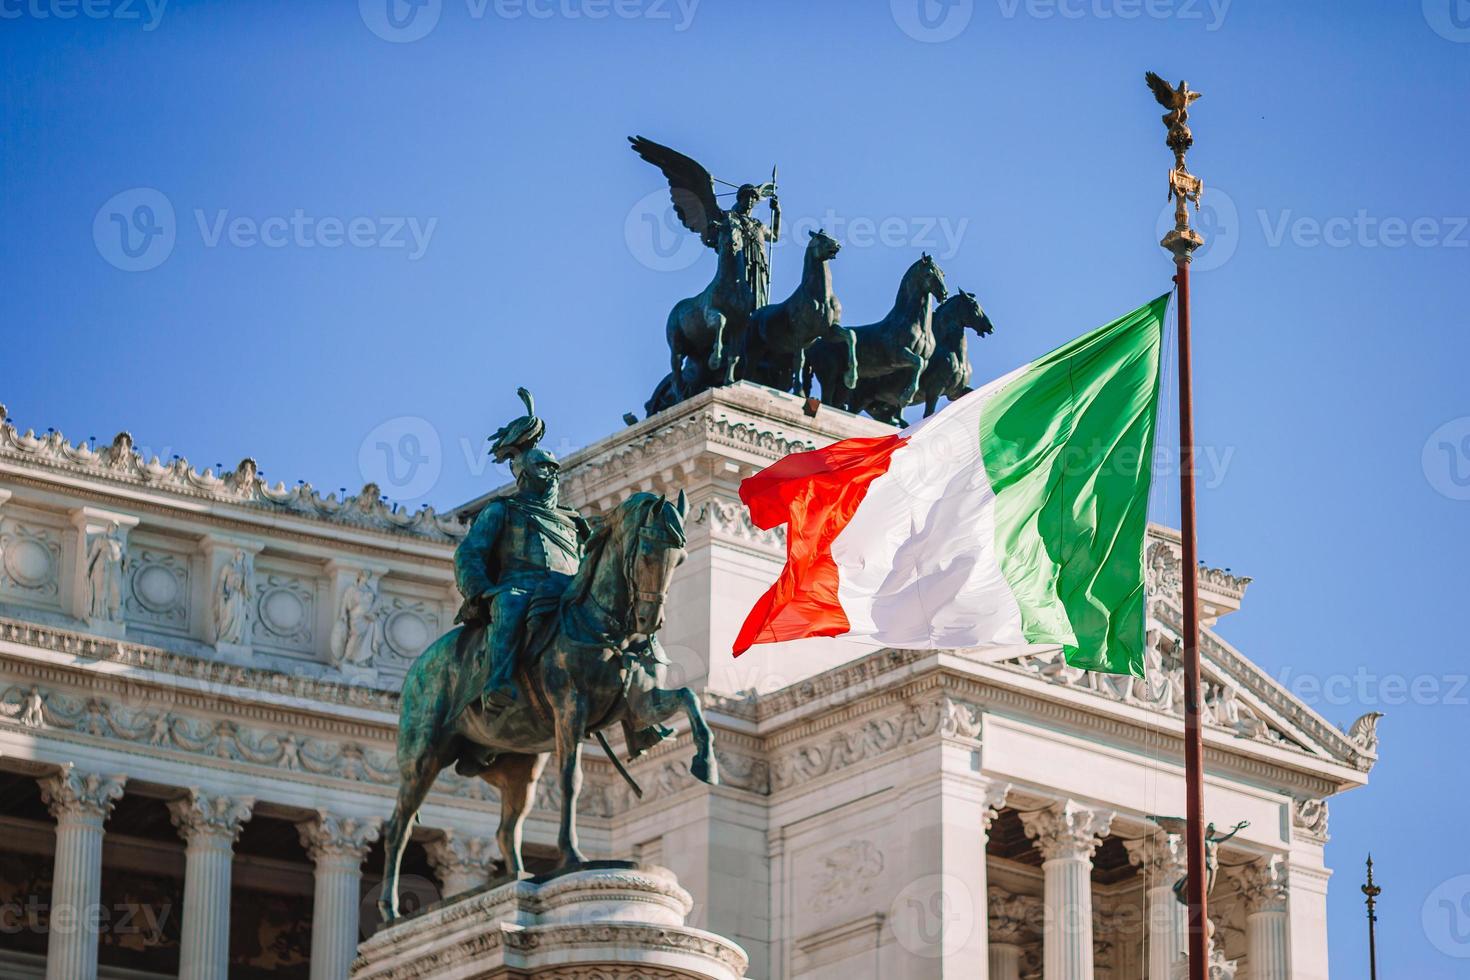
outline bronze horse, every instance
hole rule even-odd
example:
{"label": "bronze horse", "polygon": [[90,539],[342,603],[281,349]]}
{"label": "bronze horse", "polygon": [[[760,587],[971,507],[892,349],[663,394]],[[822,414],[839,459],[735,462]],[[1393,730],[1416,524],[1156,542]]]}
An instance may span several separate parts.
{"label": "bronze horse", "polygon": [[700,294],[680,300],[670,312],[666,326],[671,366],[670,376],[675,403],[697,392],[685,390],[684,358],[704,360],[700,374],[708,380],[700,388],[733,383],[742,345],[741,340],[754,305],[742,258],[745,241],[738,222],[726,219],[716,227],[717,263],[715,276]]}
{"label": "bronze horse", "polygon": [[[966,330],[972,330],[981,338],[993,333],[993,325],[973,293],[959,290],[933,311],[933,330],[937,344],[920,379],[919,391],[911,403],[924,403],[926,419],[935,412],[940,396],[952,401],[968,393],[972,370],[969,362]],[[899,404],[900,389],[907,381],[907,372],[863,380],[853,392],[847,410],[854,412],[868,411],[873,417],[902,424],[901,413],[904,406]]]}
{"label": "bronze horse", "polygon": [[[381,911],[385,922],[398,916],[398,869],[418,811],[439,773],[476,745],[492,750],[488,767],[478,774],[499,791],[502,818],[496,835],[509,875],[522,873],[521,834],[538,778],[552,753],[557,757],[561,803],[559,845],[563,869],[586,863],[578,845],[575,818],[581,784],[581,747],[586,737],[626,721],[629,730],[650,730],[682,709],[689,719],[696,752],[689,769],[696,778],[713,785],[719,781],[711,734],[693,690],[663,688],[666,665],[653,637],[663,623],[665,598],[673,573],[685,556],[686,499],[682,491],[676,504],[652,493],[636,493],[620,504],[591,537],[579,569],[552,611],[527,626],[528,639],[518,677],[524,697],[492,714],[478,701],[456,718],[446,717],[458,667],[457,649],[465,626],[457,627],[431,644],[412,665],[403,683],[397,753],[401,781],[395,810],[387,825]],[[635,754],[645,746],[629,746]]]}
{"label": "bronze horse", "polygon": [[[893,307],[884,319],[874,324],[851,328],[850,332],[856,336],[858,384],[864,379],[900,372],[904,384],[899,403],[907,405],[918,391],[919,381],[935,349],[930,296],[942,303],[948,297],[943,272],[926,252],[908,268],[902,278]],[[813,375],[820,381],[822,403],[840,408],[847,408],[851,391],[845,383],[846,350],[834,341],[824,341],[814,346],[808,355],[802,382],[804,394],[811,397]]]}
{"label": "bronze horse", "polygon": [[784,302],[763,306],[754,313],[745,336],[746,350],[741,367],[744,379],[785,391],[796,391],[804,368],[807,349],[819,340],[830,339],[841,343],[846,349],[847,363],[844,381],[849,387],[857,383],[855,334],[841,327],[842,305],[833,292],[830,261],[836,257],[842,246],[821,229],[809,233],[810,239],[804,254],[802,279],[795,291]]}

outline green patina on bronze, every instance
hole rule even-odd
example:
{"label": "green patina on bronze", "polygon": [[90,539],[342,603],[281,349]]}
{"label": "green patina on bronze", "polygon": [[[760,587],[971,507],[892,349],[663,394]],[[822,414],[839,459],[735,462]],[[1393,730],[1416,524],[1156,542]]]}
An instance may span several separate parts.
{"label": "green patina on bronze", "polygon": [[466,599],[455,627],[421,653],[403,681],[397,751],[401,782],[396,807],[386,829],[382,911],[385,920],[398,916],[398,868],[419,809],[439,772],[453,764],[461,774],[482,777],[499,791],[502,812],[497,837],[509,874],[522,874],[521,832],[541,771],[554,753],[558,768],[561,810],[559,844],[563,869],[583,866],[575,825],[582,741],[614,725],[621,725],[631,759],[673,733],[661,724],[681,709],[689,719],[696,751],[690,773],[711,785],[718,781],[712,735],[691,688],[665,689],[666,661],[656,640],[672,575],[685,556],[686,499],[637,492],[614,509],[596,530],[558,499],[559,463],[538,444],[545,430],[528,392],[520,391],[528,412],[492,436],[495,458],[510,462],[516,493],[488,502],[455,554],[456,579]]}

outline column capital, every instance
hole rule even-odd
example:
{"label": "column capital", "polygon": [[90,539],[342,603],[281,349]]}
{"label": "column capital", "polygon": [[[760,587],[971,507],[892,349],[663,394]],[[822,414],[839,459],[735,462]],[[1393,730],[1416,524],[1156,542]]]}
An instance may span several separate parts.
{"label": "column capital", "polygon": [[1141,869],[1149,883],[1149,887],[1172,887],[1187,871],[1187,853],[1182,839],[1179,835],[1160,832],[1146,838],[1123,841],[1131,863]]}
{"label": "column capital", "polygon": [[999,812],[1004,806],[1012,786],[1010,782],[996,781],[987,781],[983,790],[984,794],[983,827],[987,833]]}
{"label": "column capital", "polygon": [[214,840],[231,845],[237,841],[243,825],[250,818],[255,800],[249,797],[234,797],[205,793],[196,788],[190,788],[186,796],[166,803],[172,822],[186,843],[193,844],[197,840]]}
{"label": "column capital", "polygon": [[479,878],[487,880],[492,873],[499,855],[497,846],[493,840],[483,837],[461,837],[447,829],[441,837],[426,843],[425,847],[430,865],[441,880]]}
{"label": "column capital", "polygon": [[58,822],[70,820],[87,820],[101,825],[110,814],[116,801],[123,793],[127,777],[123,774],[105,775],[78,771],[73,765],[67,764],[61,771],[44,776],[39,779],[42,798]]}
{"label": "column capital", "polygon": [[997,886],[990,886],[987,891],[987,903],[989,939],[993,943],[1023,946],[1041,934],[1044,921],[1044,906],[1042,900],[1031,896],[1014,895]]}
{"label": "column capital", "polygon": [[1048,861],[1057,859],[1090,860],[1110,826],[1114,815],[1111,811],[1088,807],[1071,800],[1061,800],[1043,810],[1019,814],[1026,836],[1035,841],[1044,859]]}
{"label": "column capital", "polygon": [[334,862],[350,864],[355,868],[360,865],[372,843],[378,839],[381,821],[377,818],[365,818],[335,815],[319,810],[316,817],[296,823],[301,842],[314,863]]}
{"label": "column capital", "polygon": [[1289,892],[1289,873],[1286,861],[1279,855],[1272,855],[1235,869],[1231,871],[1244,901],[1248,913],[1269,911],[1286,912]]}

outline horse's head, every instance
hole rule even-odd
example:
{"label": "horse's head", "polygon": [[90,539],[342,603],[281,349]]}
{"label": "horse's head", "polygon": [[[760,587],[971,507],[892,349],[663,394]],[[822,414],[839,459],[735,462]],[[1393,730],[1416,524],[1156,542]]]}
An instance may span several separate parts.
{"label": "horse's head", "polygon": [[917,284],[924,294],[933,296],[936,301],[942,303],[948,298],[948,294],[943,272],[928,253],[923,253],[921,257],[910,269],[910,273],[917,276]]}
{"label": "horse's head", "polygon": [[745,235],[741,228],[740,222],[727,217],[722,221],[713,224],[713,236],[715,240],[717,250],[720,255],[732,255],[742,250],[745,245]]}
{"label": "horse's head", "polygon": [[975,294],[961,290],[952,296],[946,305],[953,308],[954,321],[961,330],[968,328],[974,330],[979,337],[989,336],[994,330],[992,322],[979,303]]}
{"label": "horse's head", "polygon": [[688,508],[686,495],[681,491],[676,503],[650,493],[634,494],[623,506],[633,505],[632,536],[625,544],[627,586],[633,607],[630,627],[633,632],[647,636],[655,633],[663,626],[665,598],[675,570],[686,557],[684,523]]}
{"label": "horse's head", "polygon": [[808,254],[817,260],[825,262],[835,258],[841,248],[840,243],[826,234],[824,230],[820,229],[814,231],[809,231],[810,240],[807,248]]}

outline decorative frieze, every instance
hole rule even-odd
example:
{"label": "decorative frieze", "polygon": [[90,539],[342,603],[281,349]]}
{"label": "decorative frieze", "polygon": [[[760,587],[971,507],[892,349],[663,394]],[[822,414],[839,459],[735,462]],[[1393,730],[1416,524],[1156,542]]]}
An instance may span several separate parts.
{"label": "decorative frieze", "polygon": [[835,731],[818,740],[781,750],[773,754],[771,765],[772,790],[777,792],[847,768],[934,735],[965,740],[979,740],[982,712],[978,706],[942,693],[901,705],[885,714],[867,718],[854,727]]}

